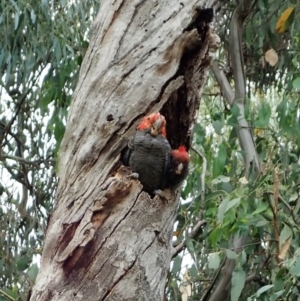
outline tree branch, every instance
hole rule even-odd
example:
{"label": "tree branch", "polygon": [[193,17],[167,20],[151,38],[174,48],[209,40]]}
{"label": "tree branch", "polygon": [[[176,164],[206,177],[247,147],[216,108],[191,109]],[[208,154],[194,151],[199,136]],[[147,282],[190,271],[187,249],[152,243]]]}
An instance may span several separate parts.
{"label": "tree branch", "polygon": [[171,254],[171,258],[173,258],[177,256],[186,246],[187,240],[195,237],[201,228],[202,226],[206,224],[206,221],[204,220],[200,220],[202,221],[198,221],[198,223],[194,226],[192,230],[189,234],[187,239],[182,242],[175,247],[173,249]]}
{"label": "tree branch", "polygon": [[252,165],[258,175],[261,171],[260,162],[255,147],[253,136],[248,122],[245,118],[245,111],[246,93],[245,89],[246,83],[243,58],[242,43],[242,39],[241,39],[243,27],[243,22],[249,12],[250,7],[253,1],[249,0],[242,0],[234,11],[230,25],[230,35],[229,39],[230,45],[230,55],[232,63],[233,74],[235,83],[235,95],[223,71],[219,70],[218,64],[214,61],[212,68],[214,75],[224,94],[224,97],[231,106],[236,105],[239,109],[240,114],[237,121],[238,125],[237,130],[240,145],[243,151],[247,177],[249,174]]}
{"label": "tree branch", "polygon": [[[232,63],[233,74],[235,83],[235,94],[233,98],[233,92],[225,75],[219,71],[219,68],[215,62],[213,65],[213,72],[222,90],[227,101],[231,106],[236,105],[239,109],[239,115],[237,119],[237,126],[236,128],[238,135],[240,146],[243,152],[246,171],[246,175],[248,178],[250,172],[250,168],[252,165],[258,175],[261,171],[259,158],[255,148],[255,143],[248,123],[245,117],[245,113],[246,83],[244,67],[242,45],[242,39],[243,23],[248,14],[253,1],[249,0],[241,0],[234,12],[230,24],[230,35],[229,39],[230,45],[230,55]],[[232,273],[235,267],[235,260],[227,258],[224,266],[219,277],[220,281],[217,285],[216,289],[208,301],[220,301],[227,300],[230,293]],[[242,250],[248,238],[248,234],[240,236],[236,235],[233,240],[234,249]]]}
{"label": "tree branch", "polygon": [[215,60],[212,64],[212,70],[217,81],[221,89],[226,100],[231,107],[234,103],[234,93],[232,87],[231,87],[227,78],[223,70],[220,70],[218,64]]}
{"label": "tree branch", "polygon": [[260,276],[257,276],[257,272],[258,272],[258,274],[266,267],[268,262],[271,257],[271,256],[269,253],[263,262],[262,262],[256,272],[254,272],[247,276],[247,278],[245,280],[245,284],[252,282],[251,281],[257,280],[259,279],[258,277]]}
{"label": "tree branch", "polygon": [[[299,228],[297,229],[300,230],[299,226],[298,225],[298,223],[295,216],[293,209],[288,203],[282,196],[283,195],[278,194],[278,198],[281,203],[288,209],[290,213],[292,218],[295,225],[293,225]],[[274,192],[270,191],[268,191],[267,194],[270,195],[274,195]],[[272,210],[272,207],[271,208]]]}

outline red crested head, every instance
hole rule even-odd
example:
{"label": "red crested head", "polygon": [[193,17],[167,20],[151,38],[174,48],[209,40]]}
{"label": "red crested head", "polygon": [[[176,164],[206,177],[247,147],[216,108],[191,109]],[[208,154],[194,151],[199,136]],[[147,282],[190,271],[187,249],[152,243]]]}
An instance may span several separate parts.
{"label": "red crested head", "polygon": [[184,163],[188,163],[190,158],[185,146],[179,146],[179,148],[171,151],[171,156],[175,158],[178,161]]}
{"label": "red crested head", "polygon": [[160,134],[165,137],[166,137],[166,122],[165,117],[158,112],[156,112],[144,117],[136,129],[141,131],[144,130],[150,130],[151,135],[156,136],[159,134]]}

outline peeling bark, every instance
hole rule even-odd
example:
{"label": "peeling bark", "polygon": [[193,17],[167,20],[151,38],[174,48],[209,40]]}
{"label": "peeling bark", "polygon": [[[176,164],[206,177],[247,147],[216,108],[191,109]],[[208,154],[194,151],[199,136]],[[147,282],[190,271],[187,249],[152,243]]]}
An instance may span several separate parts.
{"label": "peeling bark", "polygon": [[169,203],[157,197],[152,198],[142,190],[142,185],[129,177],[131,170],[121,166],[119,155],[133,133],[140,117],[151,112],[161,110],[167,120],[168,138],[173,149],[180,144],[190,145],[192,125],[199,106],[201,93],[218,39],[211,28],[211,12],[199,8],[199,4],[209,7],[210,1],[187,0],[179,2],[171,0],[159,1],[112,0],[103,2],[95,22],[90,45],[83,62],[77,86],[70,109],[65,135],[60,148],[59,183],[56,198],[57,202],[49,222],[40,271],[30,300],[162,300],[167,272],[170,264],[172,231],[178,205],[178,192],[165,190]]}

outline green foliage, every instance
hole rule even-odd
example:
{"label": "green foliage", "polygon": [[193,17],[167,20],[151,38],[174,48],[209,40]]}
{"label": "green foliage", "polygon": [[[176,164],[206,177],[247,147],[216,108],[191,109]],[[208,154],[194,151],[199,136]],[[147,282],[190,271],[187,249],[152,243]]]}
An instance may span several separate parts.
{"label": "green foliage", "polygon": [[300,77],[296,78],[293,82],[293,85],[294,89],[298,89],[299,91],[300,87]]}
{"label": "green foliage", "polygon": [[210,255],[209,253],[208,262],[208,268],[211,269],[217,270],[219,268],[220,264],[220,258],[218,253],[211,253]]}
{"label": "green foliage", "polygon": [[[252,131],[264,173],[246,180],[244,163],[236,133],[237,119],[240,113],[235,104],[229,111],[222,97],[218,96],[213,79],[210,80],[206,92],[217,96],[203,98],[199,116],[200,121],[195,130],[194,147],[202,152],[207,160],[205,171],[202,157],[193,152],[191,172],[184,189],[184,202],[179,209],[178,222],[176,229],[181,234],[176,237],[176,243],[182,242],[200,218],[208,222],[192,240],[192,249],[189,240],[189,246],[180,255],[180,266],[191,274],[191,269],[197,268],[198,274],[191,277],[192,293],[189,300],[209,299],[210,293],[206,297],[206,293],[211,289],[209,285],[214,277],[218,277],[225,258],[229,258],[237,263],[232,276],[231,300],[290,300],[298,300],[299,290],[297,285],[300,272],[299,247],[300,243],[299,228],[299,217],[300,202],[298,189],[300,181],[299,172],[300,139],[299,116],[299,70],[291,63],[291,59],[284,64],[271,69],[266,67],[267,81],[264,73],[252,75],[251,70],[256,70],[257,62],[246,62],[247,72],[250,72],[247,90],[248,95],[246,111],[246,116],[252,127]],[[248,51],[255,45],[257,50],[251,50],[251,56],[261,56],[264,42],[269,31],[257,32],[252,44],[245,39],[245,56],[249,55]],[[232,236],[247,234],[249,237],[247,245],[243,252],[238,254],[229,248]],[[168,300],[174,300],[176,291],[178,296],[183,280],[183,271],[172,278],[173,291],[167,290]],[[257,15],[263,8],[265,14],[270,14],[272,6],[264,1],[258,1]],[[300,52],[297,34],[289,39],[297,51],[292,53],[297,58]],[[249,27],[255,20],[249,18],[246,29],[250,34]],[[200,181],[201,172],[205,172],[205,183]],[[292,26],[298,26],[297,12]],[[205,195],[201,198],[201,189],[205,185]],[[276,189],[280,190],[278,198],[273,194]],[[283,51],[282,58],[291,54]],[[263,39],[259,40],[260,33],[264,35]],[[256,46],[260,40],[261,47]]]}
{"label": "green foliage", "polygon": [[[210,98],[202,105],[200,116],[207,116],[207,120],[201,117],[200,140],[195,133],[194,148],[203,150],[207,163],[205,174],[205,182],[201,184],[200,176],[203,171],[203,161],[199,154],[192,152],[192,162],[191,173],[184,188],[186,200],[179,209],[177,229],[180,234],[175,240],[179,242],[184,239],[187,229],[192,229],[199,218],[206,220],[208,224],[192,239],[188,239],[185,252],[176,257],[171,272],[173,292],[167,291],[168,298],[172,301],[174,291],[179,291],[182,277],[179,272],[180,267],[184,270],[185,265],[192,276],[191,267],[199,271],[189,280],[194,284],[191,297],[203,296],[208,288],[207,282],[218,272],[225,257],[236,261],[236,267],[232,276],[231,300],[273,300],[280,297],[288,301],[291,294],[298,295],[297,278],[300,274],[299,246],[300,242],[298,217],[300,206],[298,187],[300,182],[299,169],[299,124],[298,120],[299,106],[294,92],[281,94],[274,90],[267,90],[263,99],[260,94],[252,94],[249,113],[252,117],[254,138],[262,161],[264,173],[257,177],[246,180],[242,153],[233,150],[238,149],[238,141],[235,137],[230,143],[231,129],[235,127],[230,120],[232,115],[223,115],[224,121],[223,134],[211,127],[215,109],[220,110]],[[248,233],[249,237],[247,246],[243,252],[239,254],[228,248],[228,241],[235,235]],[[202,200],[200,193],[203,184],[205,184],[205,196]],[[267,98],[273,98],[275,105],[273,107],[267,103]],[[256,281],[247,282],[247,278],[254,273]],[[277,187],[279,191],[279,199],[275,200],[274,193]],[[279,231],[277,236],[275,229],[275,224]],[[206,131],[203,139],[203,127]],[[274,179],[278,176],[278,185]]]}
{"label": "green foliage", "polygon": [[[240,113],[238,106],[234,105],[230,108],[222,96],[222,92],[217,88],[213,78],[209,80],[201,105],[198,123],[195,128],[194,142],[193,147],[204,155],[206,161],[198,154],[192,151],[192,164],[189,177],[183,191],[184,200],[179,209],[178,220],[175,231],[181,234],[174,239],[176,245],[185,239],[200,219],[204,220],[208,223],[193,237],[193,248],[189,245],[174,260],[180,257],[181,273],[171,274],[172,290],[167,289],[168,300],[175,300],[179,293],[184,277],[183,272],[186,268],[190,275],[192,269],[197,268],[199,274],[191,277],[192,293],[188,300],[208,300],[217,285],[210,287],[214,278],[218,276],[226,258],[234,260],[236,264],[232,277],[231,300],[299,300],[298,278],[300,274],[299,246],[300,242],[299,230],[300,225],[299,212],[300,207],[299,188],[300,123],[299,118],[300,111],[299,102],[300,76],[299,69],[300,41],[299,37],[300,21],[299,14],[300,6],[298,1],[276,1],[258,0],[252,6],[251,13],[246,19],[243,40],[243,46],[247,85],[247,104],[245,108],[245,116],[250,124],[263,170],[262,174],[245,179],[245,165],[236,130]],[[219,63],[223,67],[230,84],[234,85],[230,61],[226,61],[229,46],[228,31],[230,19],[235,6],[230,2],[224,2],[217,16],[217,20],[221,25],[218,32],[223,43],[219,53]],[[248,234],[248,242],[243,252],[237,253],[230,248],[232,236]],[[271,49],[279,56],[274,65],[267,53]],[[276,29],[280,17],[281,31]],[[205,182],[201,181],[201,173],[205,173]],[[204,195],[201,194],[204,187]]]}
{"label": "green foliage", "polygon": [[261,102],[263,103],[259,103],[257,109],[257,118],[254,123],[254,126],[258,128],[261,127],[266,127],[269,123],[269,122],[271,115],[271,108],[269,104],[267,103]]}
{"label": "green foliage", "polygon": [[[253,5],[251,13],[246,22],[243,38],[243,44],[245,68],[247,73],[248,90],[249,96],[253,87],[262,91],[272,86],[282,92],[282,89],[291,91],[294,88],[292,84],[294,79],[299,78],[299,67],[298,69],[300,41],[299,36],[300,23],[299,12],[300,6],[298,1],[282,1],[276,0],[272,1],[264,0],[259,0]],[[230,15],[234,8],[232,4],[228,3],[222,7],[219,17],[226,16],[219,21],[223,24],[218,31],[224,44],[224,50],[228,49],[228,31],[230,19]],[[277,23],[282,13],[287,9],[293,7],[295,8],[291,15],[285,21],[285,30],[281,33],[276,30]],[[274,66],[270,65],[266,54],[269,49],[273,49],[278,56],[278,60]],[[232,79],[232,74],[230,70],[227,75]]]}
{"label": "green foliage", "polygon": [[233,270],[232,280],[231,299],[231,301],[235,301],[239,300],[239,298],[244,287],[246,277],[246,273],[244,271],[241,267],[236,267],[234,271]]}
{"label": "green foliage", "polygon": [[36,278],[38,267],[36,263],[39,259],[44,238],[47,217],[53,206],[56,184],[55,168],[58,148],[64,133],[67,112],[76,83],[81,62],[89,43],[88,39],[92,21],[98,9],[99,1],[62,1],[17,1],[11,0],[0,2],[0,41],[0,68],[2,76],[0,80],[0,92],[1,96],[0,109],[1,178],[0,185],[0,226],[1,230],[0,245],[0,286],[4,294],[0,292],[0,298],[7,300],[5,293],[17,300],[26,299],[26,292]]}

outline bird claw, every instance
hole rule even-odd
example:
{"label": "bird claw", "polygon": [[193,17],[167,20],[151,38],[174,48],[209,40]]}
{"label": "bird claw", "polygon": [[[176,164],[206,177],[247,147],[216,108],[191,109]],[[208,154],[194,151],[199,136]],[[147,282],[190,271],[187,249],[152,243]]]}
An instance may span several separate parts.
{"label": "bird claw", "polygon": [[169,203],[169,201],[167,197],[163,191],[159,189],[154,191],[154,195],[156,195],[163,199],[164,200],[168,203]]}
{"label": "bird claw", "polygon": [[132,179],[138,180],[139,178],[139,174],[134,172],[132,173],[131,174],[127,176],[127,178]]}

